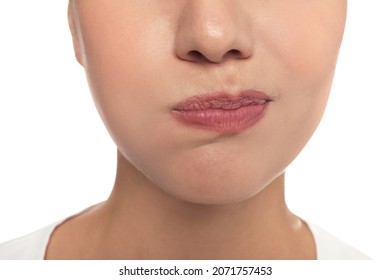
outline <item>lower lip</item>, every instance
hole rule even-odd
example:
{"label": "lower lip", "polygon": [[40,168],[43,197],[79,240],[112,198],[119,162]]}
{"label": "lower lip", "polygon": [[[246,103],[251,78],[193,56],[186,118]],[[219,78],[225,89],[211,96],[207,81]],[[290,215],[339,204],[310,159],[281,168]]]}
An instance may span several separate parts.
{"label": "lower lip", "polygon": [[245,130],[254,125],[264,117],[269,102],[265,102],[267,103],[245,106],[233,110],[217,109],[196,110],[180,111],[172,111],[173,116],[182,123],[191,127],[229,134],[236,134]]}

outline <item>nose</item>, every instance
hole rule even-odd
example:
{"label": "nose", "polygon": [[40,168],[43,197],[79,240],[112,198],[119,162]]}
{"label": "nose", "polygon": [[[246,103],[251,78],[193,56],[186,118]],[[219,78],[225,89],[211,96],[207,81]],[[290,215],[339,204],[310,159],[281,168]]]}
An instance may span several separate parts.
{"label": "nose", "polygon": [[209,0],[189,0],[183,10],[180,16],[176,37],[175,48],[176,56],[183,60],[191,62],[198,62],[221,63],[226,60],[231,59],[242,59],[249,58],[253,52],[253,39],[250,35],[250,24],[245,16],[243,1]]}

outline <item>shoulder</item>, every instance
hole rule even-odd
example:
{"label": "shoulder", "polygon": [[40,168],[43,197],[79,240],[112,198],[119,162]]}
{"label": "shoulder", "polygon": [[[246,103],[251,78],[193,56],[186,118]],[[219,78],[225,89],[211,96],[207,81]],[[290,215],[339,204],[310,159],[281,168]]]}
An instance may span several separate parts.
{"label": "shoulder", "polygon": [[59,224],[63,221],[59,221],[29,234],[4,243],[0,243],[0,260],[38,260],[42,260],[44,259],[47,246],[52,233],[58,224]]}
{"label": "shoulder", "polygon": [[361,252],[328,232],[317,226],[313,224],[307,223],[313,235],[316,244],[317,256],[317,260],[369,260],[370,258]]}
{"label": "shoulder", "polygon": [[64,223],[69,220],[86,212],[94,207],[96,205],[89,207],[78,213],[58,221],[36,231],[29,234],[4,243],[0,243],[0,260],[41,260],[45,259],[49,243],[52,237],[55,230]]}

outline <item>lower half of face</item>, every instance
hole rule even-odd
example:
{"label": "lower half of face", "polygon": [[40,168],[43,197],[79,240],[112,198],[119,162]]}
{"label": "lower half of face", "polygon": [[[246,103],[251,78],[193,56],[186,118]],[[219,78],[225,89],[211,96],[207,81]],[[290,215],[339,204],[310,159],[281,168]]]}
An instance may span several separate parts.
{"label": "lower half of face", "polygon": [[[338,0],[324,0],[228,1],[183,1],[173,4],[168,1],[126,1],[84,0],[75,5],[77,19],[79,44],[92,93],[101,117],[122,154],[158,188],[177,198],[194,203],[219,204],[237,202],[248,198],[259,192],[283,172],[307,143],[319,123],[327,102],[344,27],[346,2]],[[244,92],[263,92],[269,98],[261,117],[249,126],[235,131],[222,131],[178,121],[172,112],[176,105],[197,96],[228,94],[233,101]]]}

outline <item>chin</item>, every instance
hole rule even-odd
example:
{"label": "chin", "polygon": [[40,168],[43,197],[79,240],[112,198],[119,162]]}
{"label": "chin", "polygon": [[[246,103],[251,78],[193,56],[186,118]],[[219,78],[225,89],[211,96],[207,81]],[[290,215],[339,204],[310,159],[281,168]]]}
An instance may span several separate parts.
{"label": "chin", "polygon": [[192,178],[187,177],[181,182],[175,182],[169,185],[171,187],[161,187],[170,196],[182,201],[195,204],[212,205],[223,205],[239,203],[248,199],[263,191],[273,178],[266,179],[255,176],[250,177],[242,176],[238,176],[237,173],[234,177],[230,176],[226,176],[225,178],[203,176],[203,177]]}
{"label": "chin", "polygon": [[[212,154],[209,149],[196,150],[196,153],[186,153],[187,157],[182,157],[178,160],[173,160],[162,165],[158,168],[153,168],[148,176],[154,184],[156,186],[172,197],[179,200],[191,203],[213,205],[219,205],[239,203],[248,199],[263,191],[269,184],[283,172],[285,164],[282,164],[278,161],[274,161],[258,160],[259,156],[252,152],[244,153],[244,156],[237,156],[238,153],[226,153],[226,149],[230,151],[235,147],[227,149],[225,148],[216,153],[214,149]],[[207,156],[202,151],[208,151]]]}

